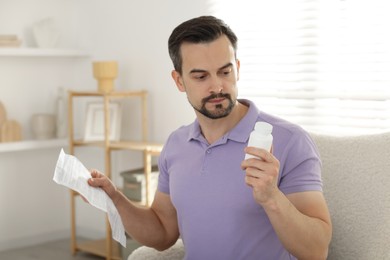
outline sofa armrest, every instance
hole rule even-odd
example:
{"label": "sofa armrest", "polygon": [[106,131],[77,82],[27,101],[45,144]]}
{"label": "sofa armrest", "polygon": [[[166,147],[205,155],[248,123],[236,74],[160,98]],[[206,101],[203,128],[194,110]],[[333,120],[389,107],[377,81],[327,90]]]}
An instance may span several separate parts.
{"label": "sofa armrest", "polygon": [[184,258],[185,254],[184,247],[183,243],[181,239],[177,239],[179,240],[170,248],[164,251],[159,251],[149,247],[143,246],[140,247],[133,251],[128,258],[128,260],[141,260],[139,259],[146,260],[151,259],[166,260],[181,260]]}

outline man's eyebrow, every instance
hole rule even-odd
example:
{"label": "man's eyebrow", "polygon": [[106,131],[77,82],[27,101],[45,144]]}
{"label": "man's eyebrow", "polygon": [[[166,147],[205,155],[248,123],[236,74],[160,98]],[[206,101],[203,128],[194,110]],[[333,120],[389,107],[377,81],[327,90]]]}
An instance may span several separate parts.
{"label": "man's eyebrow", "polygon": [[190,75],[192,73],[201,73],[208,72],[206,70],[198,69],[193,69],[190,71]]}
{"label": "man's eyebrow", "polygon": [[234,65],[230,62],[220,68],[219,70],[222,70],[233,66]]}
{"label": "man's eyebrow", "polygon": [[[199,69],[193,69],[190,71],[190,75],[192,73],[203,73],[207,72],[207,70]],[[218,70],[222,70],[232,66],[234,65],[230,62],[226,64],[218,69]]]}

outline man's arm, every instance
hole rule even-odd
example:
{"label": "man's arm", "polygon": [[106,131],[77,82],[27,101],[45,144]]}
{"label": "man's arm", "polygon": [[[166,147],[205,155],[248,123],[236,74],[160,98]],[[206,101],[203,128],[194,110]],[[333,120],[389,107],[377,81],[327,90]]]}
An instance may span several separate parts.
{"label": "man's arm", "polygon": [[315,191],[310,192],[303,192],[290,194],[286,196],[281,192],[275,197],[273,201],[268,203],[268,205],[263,206],[272,224],[274,229],[284,246],[288,251],[299,259],[326,259],[331,236],[331,222],[325,201],[321,192]]}
{"label": "man's arm", "polygon": [[147,246],[155,248],[158,250],[165,250],[174,244],[177,240],[179,235],[176,211],[172,203],[169,195],[161,192],[157,191],[151,207],[144,207],[135,205],[124,195],[118,190],[116,188],[109,178],[97,171],[93,170],[91,173],[92,178],[88,180],[89,185],[102,188],[112,200],[118,211],[124,225],[126,232],[139,242]]}
{"label": "man's arm", "polygon": [[258,149],[251,147],[245,149],[247,152],[261,158],[263,160],[253,159],[244,160],[241,167],[246,170],[246,183],[253,188],[253,195],[255,199],[265,210],[275,231],[283,245],[288,251],[299,259],[326,259],[332,232],[332,227],[330,217],[326,203],[322,193],[318,191],[302,192],[285,195],[280,191],[277,185],[279,170],[279,161],[270,153],[262,149]]}

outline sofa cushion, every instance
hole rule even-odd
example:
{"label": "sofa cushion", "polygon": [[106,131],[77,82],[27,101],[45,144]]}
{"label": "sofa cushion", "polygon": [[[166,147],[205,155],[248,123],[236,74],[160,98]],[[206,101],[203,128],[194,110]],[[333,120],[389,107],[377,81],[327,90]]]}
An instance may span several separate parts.
{"label": "sofa cushion", "polygon": [[390,139],[390,133],[365,136],[347,137],[334,137],[311,134],[318,147],[323,163],[322,175],[324,186],[324,192],[329,208],[333,224],[333,236],[328,259],[354,260],[359,259],[390,259]]}

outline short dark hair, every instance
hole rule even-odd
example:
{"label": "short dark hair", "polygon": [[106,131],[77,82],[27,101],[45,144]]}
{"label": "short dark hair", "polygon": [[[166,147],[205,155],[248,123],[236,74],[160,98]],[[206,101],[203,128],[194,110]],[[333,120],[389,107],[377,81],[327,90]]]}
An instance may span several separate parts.
{"label": "short dark hair", "polygon": [[174,69],[181,74],[182,72],[182,58],[180,50],[181,45],[185,42],[194,43],[206,43],[214,41],[222,35],[226,35],[231,43],[234,49],[235,55],[236,57],[237,45],[237,37],[235,34],[225,22],[213,16],[202,16],[185,21],[177,26],[172,32],[169,38],[168,43],[169,54],[174,66]]}

